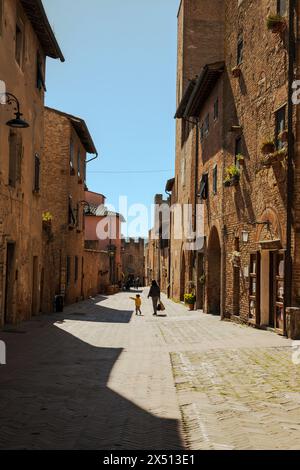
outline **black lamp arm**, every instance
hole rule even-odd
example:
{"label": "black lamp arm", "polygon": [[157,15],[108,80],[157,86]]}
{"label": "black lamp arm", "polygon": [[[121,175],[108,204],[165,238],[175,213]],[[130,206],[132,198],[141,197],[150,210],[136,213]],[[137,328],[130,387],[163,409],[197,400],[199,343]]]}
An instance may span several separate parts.
{"label": "black lamp arm", "polygon": [[15,104],[16,108],[15,109],[19,116],[23,115],[20,112],[20,105],[19,101],[16,96],[11,93],[6,92],[2,94],[5,95],[7,99],[7,104],[12,105],[10,104]]}

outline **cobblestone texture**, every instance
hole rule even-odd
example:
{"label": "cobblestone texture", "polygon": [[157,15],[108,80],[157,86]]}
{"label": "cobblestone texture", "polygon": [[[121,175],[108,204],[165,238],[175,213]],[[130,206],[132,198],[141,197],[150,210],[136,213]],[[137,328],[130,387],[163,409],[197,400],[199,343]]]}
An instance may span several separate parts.
{"label": "cobblestone texture", "polygon": [[7,366],[0,367],[0,448],[19,449],[209,449],[300,448],[300,366],[293,365],[291,342],[274,334],[222,321],[218,318],[197,312],[188,312],[184,306],[166,300],[166,316],[152,317],[151,303],[143,298],[143,318],[133,315],[133,303],[127,294],[123,293],[109,298],[100,297],[67,308],[63,315],[37,317],[21,325],[19,332],[1,333],[0,338],[7,343]]}

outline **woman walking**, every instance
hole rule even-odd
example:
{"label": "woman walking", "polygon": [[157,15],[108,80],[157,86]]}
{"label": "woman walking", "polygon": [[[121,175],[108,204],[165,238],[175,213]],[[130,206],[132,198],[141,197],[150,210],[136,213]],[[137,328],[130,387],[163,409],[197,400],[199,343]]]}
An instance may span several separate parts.
{"label": "woman walking", "polygon": [[157,316],[157,309],[160,298],[161,293],[160,292],[160,288],[155,280],[153,280],[152,283],[148,296],[148,298],[152,298],[153,307],[154,311],[153,315]]}

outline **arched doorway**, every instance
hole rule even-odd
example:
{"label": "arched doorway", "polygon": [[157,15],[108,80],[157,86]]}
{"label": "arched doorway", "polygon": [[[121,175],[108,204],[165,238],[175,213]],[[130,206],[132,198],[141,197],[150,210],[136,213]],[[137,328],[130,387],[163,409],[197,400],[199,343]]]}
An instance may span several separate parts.
{"label": "arched doorway", "polygon": [[181,266],[180,285],[180,299],[183,303],[184,299],[185,290],[186,278],[186,265],[185,254],[183,250],[181,260]]}
{"label": "arched doorway", "polygon": [[207,294],[207,309],[208,313],[216,315],[220,315],[221,309],[221,248],[219,236],[216,227],[213,227],[211,231],[209,240],[208,249],[208,256],[207,260],[208,264]]}

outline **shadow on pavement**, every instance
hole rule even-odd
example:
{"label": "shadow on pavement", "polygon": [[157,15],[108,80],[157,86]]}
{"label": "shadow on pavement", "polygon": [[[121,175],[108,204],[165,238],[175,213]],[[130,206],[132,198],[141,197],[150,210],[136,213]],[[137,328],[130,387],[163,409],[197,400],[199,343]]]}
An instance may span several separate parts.
{"label": "shadow on pavement", "polygon": [[[183,448],[179,433],[178,421],[166,419],[155,416],[108,388],[107,384],[112,370],[123,350],[92,346],[60,328],[53,318],[49,317],[40,322],[34,321],[24,323],[28,334],[21,335],[0,333],[0,339],[6,342],[7,350],[7,366],[0,367],[0,449],[105,449],[110,450],[131,449],[137,450],[178,449]],[[84,320],[100,322],[108,318],[120,322],[121,318],[129,319],[129,313],[101,307],[94,320],[91,313]],[[101,326],[96,327],[101,335]]]}

